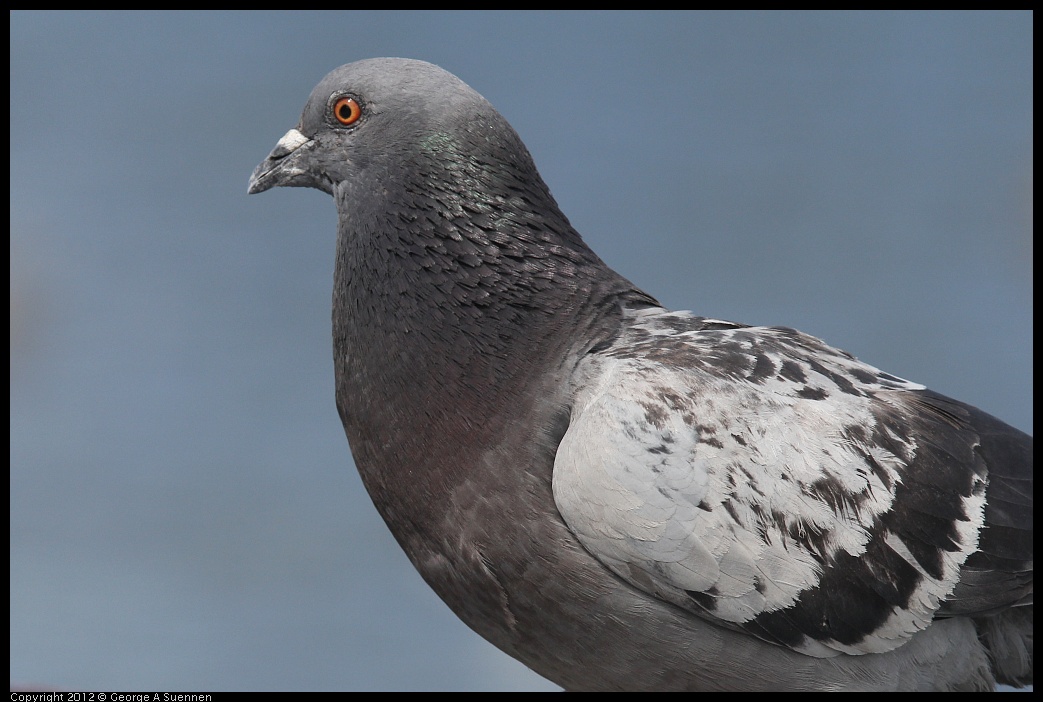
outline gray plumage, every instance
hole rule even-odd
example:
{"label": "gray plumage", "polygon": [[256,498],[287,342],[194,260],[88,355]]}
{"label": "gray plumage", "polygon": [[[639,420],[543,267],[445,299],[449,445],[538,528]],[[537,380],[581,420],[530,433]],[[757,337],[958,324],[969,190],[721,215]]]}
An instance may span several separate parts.
{"label": "gray plumage", "polygon": [[403,59],[373,59],[339,67],[314,88],[300,120],[251,176],[250,193],[278,186],[316,187],[334,196],[339,218],[333,301],[333,332],[337,404],[360,475],[388,526],[426,581],[469,626],[501,649],[567,689],[718,690],[765,689],[854,690],[983,689],[1032,681],[1032,438],[980,411],[888,374],[792,329],[753,327],[668,310],[602,263],[563,216],[517,134],[490,104],[456,77],[431,64]]}

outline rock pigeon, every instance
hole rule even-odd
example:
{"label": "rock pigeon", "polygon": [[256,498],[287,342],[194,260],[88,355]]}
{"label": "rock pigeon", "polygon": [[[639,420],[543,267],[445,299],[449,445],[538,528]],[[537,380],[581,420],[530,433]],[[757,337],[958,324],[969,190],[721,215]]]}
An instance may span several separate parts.
{"label": "rock pigeon", "polygon": [[467,625],[508,654],[568,690],[983,690],[1032,682],[1032,438],[984,412],[872,367],[814,337],[786,327],[758,327],[670,311],[609,267],[587,246],[560,210],[515,130],[482,96],[444,69],[421,61],[385,58],[350,63],[329,73],[312,91],[300,119],[251,175],[250,194],[281,186],[315,187],[334,196],[339,218],[333,296],[333,339],[337,405],[358,470],[380,514],[424,579]]}

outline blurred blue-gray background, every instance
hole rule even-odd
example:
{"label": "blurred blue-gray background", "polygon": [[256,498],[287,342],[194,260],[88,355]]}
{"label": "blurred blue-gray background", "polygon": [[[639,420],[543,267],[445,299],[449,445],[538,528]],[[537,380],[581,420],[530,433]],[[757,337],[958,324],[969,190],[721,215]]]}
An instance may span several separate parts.
{"label": "blurred blue-gray background", "polygon": [[334,407],[329,325],[336,211],[327,195],[297,188],[247,197],[247,177],[296,119],[315,82],[341,63],[374,56],[418,57],[446,67],[486,96],[520,132],[564,211],[601,257],[671,307],[748,323],[788,325],[813,333],[884,369],[982,407],[1028,432],[1032,426],[1032,15],[1028,13],[393,13],[13,13],[11,26],[11,675],[18,684],[101,690],[555,689],[466,629],[426,587],[393,541],[361,487]]}

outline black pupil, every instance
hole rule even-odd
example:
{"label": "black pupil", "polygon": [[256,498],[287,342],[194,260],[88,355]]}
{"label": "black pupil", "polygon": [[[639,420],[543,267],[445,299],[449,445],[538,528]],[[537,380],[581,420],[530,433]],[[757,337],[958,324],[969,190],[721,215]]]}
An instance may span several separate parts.
{"label": "black pupil", "polygon": [[350,102],[346,102],[341,105],[340,111],[340,115],[341,119],[346,120],[350,118],[352,113]]}

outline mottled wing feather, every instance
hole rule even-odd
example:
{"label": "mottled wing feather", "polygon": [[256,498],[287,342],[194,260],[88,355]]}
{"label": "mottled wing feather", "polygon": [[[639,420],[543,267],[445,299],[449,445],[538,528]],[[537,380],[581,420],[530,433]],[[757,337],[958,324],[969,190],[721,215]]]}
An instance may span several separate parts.
{"label": "mottled wing feather", "polygon": [[[1021,583],[1031,599],[1031,520],[1023,522],[1032,500],[1022,490],[1031,480],[1031,439],[983,413],[868,366],[810,336],[785,328],[754,328],[658,310],[631,311],[623,334],[585,357],[575,372],[571,423],[559,446],[554,468],[554,497],[562,516],[587,550],[617,575],[641,590],[723,624],[815,656],[882,652],[898,647],[940,613],[986,612],[1018,602],[1025,592],[1011,593],[1007,585]],[[1017,463],[996,473],[997,505],[985,505],[992,461]]]}

